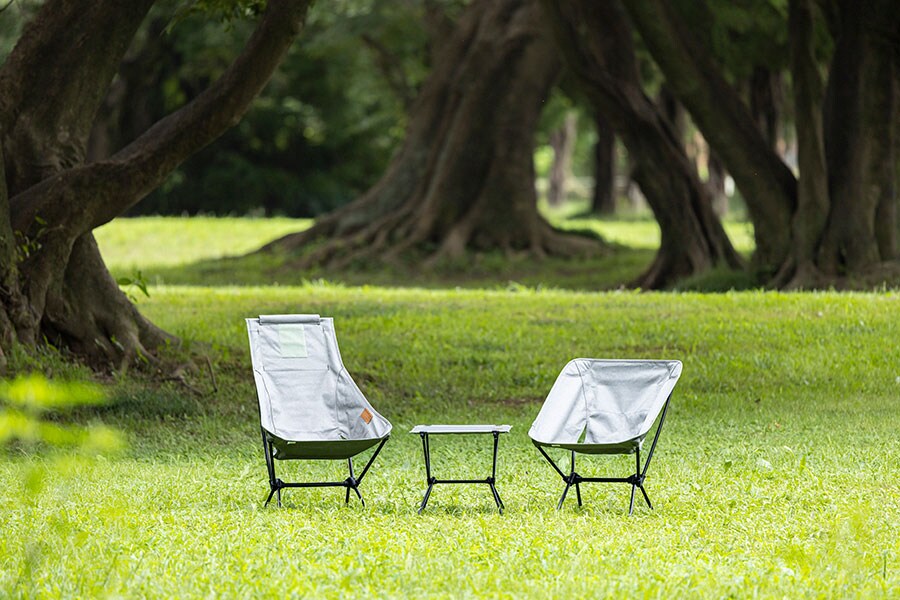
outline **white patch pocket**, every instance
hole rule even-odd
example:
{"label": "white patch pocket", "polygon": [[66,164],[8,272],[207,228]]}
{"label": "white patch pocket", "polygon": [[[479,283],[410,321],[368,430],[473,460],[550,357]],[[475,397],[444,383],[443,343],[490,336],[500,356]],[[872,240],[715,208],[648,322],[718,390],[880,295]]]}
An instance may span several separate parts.
{"label": "white patch pocket", "polygon": [[279,353],[282,358],[307,358],[308,354],[304,324],[280,324],[276,329],[278,341]]}

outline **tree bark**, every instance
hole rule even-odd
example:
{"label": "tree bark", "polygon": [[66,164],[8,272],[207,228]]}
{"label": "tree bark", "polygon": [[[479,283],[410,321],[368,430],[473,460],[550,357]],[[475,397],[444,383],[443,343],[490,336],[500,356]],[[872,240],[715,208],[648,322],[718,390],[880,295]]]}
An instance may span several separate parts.
{"label": "tree bark", "polygon": [[666,85],[662,85],[658,95],[657,102],[662,113],[668,121],[672,131],[679,143],[684,143],[685,139],[685,133],[687,125],[685,111],[683,107],[675,96]]}
{"label": "tree bark", "polygon": [[11,347],[16,338],[15,324],[17,314],[21,309],[21,294],[19,286],[17,263],[17,255],[14,234],[10,220],[7,188],[6,184],[2,145],[0,145],[0,374],[5,371],[7,359],[5,350]]}
{"label": "tree bark", "polygon": [[866,3],[847,1],[840,3],[841,33],[837,41],[826,92],[828,99],[825,116],[826,156],[831,207],[817,260],[820,269],[830,276],[865,270],[882,260],[875,234],[875,219],[884,180],[878,173],[882,162],[890,159],[892,123],[896,116],[891,98],[893,49],[887,36],[880,29],[892,22],[895,30],[889,34],[896,36],[897,6],[888,0],[874,0]]}
{"label": "tree bark", "polygon": [[104,0],[85,2],[77,0],[54,0],[45,3],[24,30],[19,40],[0,70],[0,141],[5,149],[7,186],[11,198],[45,178],[83,162],[88,136],[98,108],[125,52],[154,0],[137,0],[127,3]]}
{"label": "tree bark", "polygon": [[706,187],[710,195],[714,212],[721,218],[725,218],[729,210],[729,199],[725,189],[725,181],[727,174],[721,161],[716,153],[711,148],[707,148],[707,174]]}
{"label": "tree bark", "polygon": [[781,109],[780,78],[778,73],[774,73],[766,67],[758,66],[753,69],[749,82],[750,110],[759,129],[771,148],[775,148],[778,140],[778,131]]}
{"label": "tree bark", "polygon": [[798,141],[798,163],[800,174],[798,185],[797,207],[791,223],[792,250],[790,259],[785,261],[774,280],[775,285],[782,287],[798,287],[809,284],[817,278],[816,251],[822,237],[829,208],[828,189],[828,174],[825,158],[824,136],[821,105],[823,96],[823,88],[814,54],[813,37],[813,9],[810,0],[791,0],[789,7],[789,36],[795,112],[795,124]]}
{"label": "tree bark", "polygon": [[[643,93],[637,71],[631,31],[623,10],[618,3],[591,3],[585,0],[544,1],[543,5],[554,27],[557,42],[571,70],[594,107],[606,117],[636,162],[634,176],[653,211],[661,229],[661,245],[653,264],[634,284],[646,288],[663,288],[686,276],[700,273],[716,265],[739,267],[741,262],[713,211],[707,194],[667,118],[656,104]],[[588,30],[595,35],[584,35]]]}
{"label": "tree bark", "polygon": [[[381,179],[367,192],[351,204],[319,219],[311,229],[279,239],[262,249],[297,252],[299,265],[322,264],[337,266],[361,259],[389,260],[414,247],[431,253],[430,260],[460,257],[467,249],[484,250],[528,251],[536,255],[586,253],[600,250],[599,243],[554,231],[537,212],[532,154],[533,136],[540,111],[559,68],[558,59],[538,20],[537,8],[532,0],[477,0],[468,7],[442,50],[410,114],[406,140]],[[308,252],[305,245],[320,239],[320,245]]]}
{"label": "tree bark", "polygon": [[[880,197],[876,213],[875,230],[879,253],[883,260],[898,259],[898,231],[900,231],[900,218],[898,218],[898,203],[900,203],[898,185],[898,136],[900,136],[900,119],[893,119],[890,140],[879,139],[874,143],[880,144],[874,152],[888,156],[887,160],[873,164],[872,180],[879,182]],[[891,58],[893,65],[893,74],[887,84],[888,101],[891,105],[890,114],[895,115],[900,114],[900,69],[898,65],[900,59],[896,55]]]}
{"label": "tree bark", "polygon": [[593,149],[594,179],[592,202],[592,213],[600,215],[613,215],[616,209],[615,186],[615,136],[614,131],[606,118],[600,114],[596,114],[594,119],[597,138]]}
{"label": "tree bark", "polygon": [[[8,218],[16,243],[16,287],[3,303],[3,311],[15,330],[15,340],[27,344],[38,343],[43,337],[60,343],[97,367],[120,367],[139,358],[152,361],[154,349],[172,338],[145,320],[110,277],[90,232],[125,211],[163,181],[178,164],[236,122],[271,75],[302,26],[309,3],[271,0],[247,46],[220,78],[192,102],[162,120],[130,144],[106,160],[82,164],[93,116],[139,22],[130,3],[100,2],[88,9],[70,0],[57,0],[46,3],[0,71],[0,80],[11,83],[0,96],[0,122],[18,134],[2,138],[4,154],[15,152],[22,146],[36,154],[35,160],[7,162]],[[78,50],[61,53],[82,56],[80,61],[64,55],[60,61],[71,73],[57,84],[52,93],[37,94],[20,70],[53,59],[57,44],[56,33],[75,41]],[[47,71],[60,75],[60,66],[49,63]],[[47,119],[35,126],[31,113]],[[57,123],[56,131],[48,134],[47,123]],[[93,18],[81,20],[82,11]],[[59,22],[68,14],[71,22]]]}
{"label": "tree bark", "polygon": [[547,199],[549,204],[553,206],[560,206],[566,199],[568,179],[571,175],[571,165],[577,134],[577,113],[570,112],[565,115],[562,125],[550,134],[550,143],[554,154],[550,169]]}
{"label": "tree bark", "polygon": [[[156,15],[143,25],[123,58],[116,75],[104,98],[92,127],[87,146],[86,161],[91,162],[106,159],[147,130],[162,116],[166,115],[163,83],[177,71],[176,65],[183,63],[187,59],[175,45],[173,38],[165,33],[170,20],[162,15]],[[189,99],[199,94],[201,89],[192,94],[187,94]]]}

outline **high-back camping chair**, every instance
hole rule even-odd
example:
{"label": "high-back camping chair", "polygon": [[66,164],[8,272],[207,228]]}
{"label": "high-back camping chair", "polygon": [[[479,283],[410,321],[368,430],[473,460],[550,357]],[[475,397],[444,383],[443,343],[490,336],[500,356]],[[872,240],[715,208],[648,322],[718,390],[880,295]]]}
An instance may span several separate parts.
{"label": "high-back camping chair", "polygon": [[[640,489],[649,508],[653,509],[644,486],[644,479],[658,441],[673,389],[682,372],[682,363],[676,360],[607,360],[578,358],[569,362],[559,375],[529,431],[530,438],[544,457],[562,478],[566,485],[557,507],[561,508],[570,487],[575,486],[579,507],[582,503],[580,482],[619,482],[632,484],[629,514],[633,513],[636,488]],[[635,473],[627,477],[583,477],[575,471],[575,453],[589,454],[635,454]],[[571,471],[566,475],[544,448],[561,448],[571,452]],[[644,439],[658,418],[659,423],[648,454],[642,468],[640,457]]]}
{"label": "high-back camping chair", "polygon": [[[333,319],[312,315],[266,315],[247,320],[254,377],[258,395],[262,436],[270,487],[266,506],[275,494],[280,507],[282,488],[344,486],[348,503],[351,488],[365,505],[358,486],[388,438],[392,428],[391,424],[370,405],[343,365],[333,327]],[[287,483],[276,477],[274,461],[288,459],[317,460],[348,460],[349,476],[344,481]],[[376,445],[376,449],[358,476],[354,475],[352,457]]]}

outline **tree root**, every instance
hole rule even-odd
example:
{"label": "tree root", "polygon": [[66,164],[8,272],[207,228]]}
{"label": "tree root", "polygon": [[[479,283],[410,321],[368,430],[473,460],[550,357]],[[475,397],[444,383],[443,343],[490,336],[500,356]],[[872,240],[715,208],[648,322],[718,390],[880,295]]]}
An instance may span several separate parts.
{"label": "tree root", "polygon": [[[494,236],[488,229],[455,228],[441,240],[428,236],[429,231],[415,225],[409,212],[404,211],[385,216],[351,233],[322,238],[337,229],[332,223],[283,238],[264,247],[262,251],[285,251],[289,253],[301,252],[297,258],[288,262],[284,269],[309,269],[314,267],[341,270],[354,263],[367,262],[396,265],[404,255],[421,250],[427,252],[421,267],[432,268],[443,261],[459,259],[469,251],[488,251],[492,248],[504,251],[509,255],[524,253],[539,259],[550,256],[565,257],[588,257],[609,253],[609,246],[602,241],[577,234],[558,231],[542,220],[524,244],[516,244],[512,239]],[[310,247],[304,254],[304,246]]]}

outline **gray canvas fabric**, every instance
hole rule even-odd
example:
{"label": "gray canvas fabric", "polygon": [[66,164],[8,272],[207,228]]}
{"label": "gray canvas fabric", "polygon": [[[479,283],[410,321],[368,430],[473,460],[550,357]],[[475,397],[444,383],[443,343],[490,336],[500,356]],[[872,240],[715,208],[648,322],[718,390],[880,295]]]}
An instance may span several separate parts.
{"label": "gray canvas fabric", "polygon": [[580,445],[586,448],[620,444],[634,440],[642,440],[652,426],[681,375],[682,363],[676,360],[608,360],[579,358],[570,361],[560,373],[529,432],[529,436],[537,443],[543,445]]}
{"label": "gray canvas fabric", "polygon": [[262,428],[277,438],[291,442],[309,442],[382,439],[390,433],[392,425],[374,409],[361,392],[342,363],[333,326],[333,319],[312,315],[263,315],[258,318],[246,320],[250,342],[251,358],[258,396]]}

